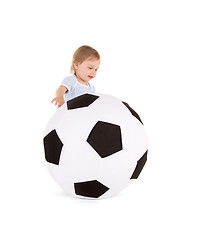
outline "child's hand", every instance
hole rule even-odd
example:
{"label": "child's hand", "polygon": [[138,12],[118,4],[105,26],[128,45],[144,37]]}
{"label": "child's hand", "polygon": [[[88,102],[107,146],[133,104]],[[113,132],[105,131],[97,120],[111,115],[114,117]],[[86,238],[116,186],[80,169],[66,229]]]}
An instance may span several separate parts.
{"label": "child's hand", "polygon": [[62,106],[64,103],[64,99],[60,97],[55,97],[51,102],[51,103],[55,102],[55,106],[59,107],[58,108]]}
{"label": "child's hand", "polygon": [[56,97],[51,101],[51,103],[55,102],[55,106],[58,106],[58,108],[62,106],[64,103],[64,96],[63,98],[64,93],[68,90],[67,89],[66,87],[61,85],[57,90],[55,94]]}

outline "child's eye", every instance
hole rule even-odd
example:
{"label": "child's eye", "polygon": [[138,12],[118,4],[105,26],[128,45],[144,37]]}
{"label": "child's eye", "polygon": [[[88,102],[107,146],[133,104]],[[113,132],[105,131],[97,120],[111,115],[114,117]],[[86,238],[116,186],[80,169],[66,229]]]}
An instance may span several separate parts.
{"label": "child's eye", "polygon": [[92,69],[90,66],[89,69]]}

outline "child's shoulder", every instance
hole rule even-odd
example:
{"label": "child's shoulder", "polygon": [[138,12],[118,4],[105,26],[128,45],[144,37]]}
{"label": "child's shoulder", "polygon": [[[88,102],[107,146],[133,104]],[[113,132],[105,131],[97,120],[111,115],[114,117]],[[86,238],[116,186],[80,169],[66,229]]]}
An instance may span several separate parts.
{"label": "child's shoulder", "polygon": [[64,78],[62,82],[62,83],[66,83],[72,85],[76,85],[77,81],[77,79],[75,75],[73,74],[71,75],[70,75]]}
{"label": "child's shoulder", "polygon": [[76,76],[73,74],[71,75],[70,75],[64,78],[63,80],[72,82],[76,82],[77,80]]}
{"label": "child's shoulder", "polygon": [[62,80],[61,85],[65,86],[69,91],[71,91],[75,88],[77,84],[77,80],[75,75],[73,74],[74,75],[70,75],[66,77]]}

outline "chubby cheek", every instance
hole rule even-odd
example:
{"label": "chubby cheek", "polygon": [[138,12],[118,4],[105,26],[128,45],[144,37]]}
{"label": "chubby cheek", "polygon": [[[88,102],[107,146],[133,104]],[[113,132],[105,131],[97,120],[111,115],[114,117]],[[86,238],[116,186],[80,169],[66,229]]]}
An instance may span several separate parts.
{"label": "chubby cheek", "polygon": [[90,71],[87,67],[87,69],[84,69],[83,72],[84,73],[87,75],[91,74],[90,73]]}

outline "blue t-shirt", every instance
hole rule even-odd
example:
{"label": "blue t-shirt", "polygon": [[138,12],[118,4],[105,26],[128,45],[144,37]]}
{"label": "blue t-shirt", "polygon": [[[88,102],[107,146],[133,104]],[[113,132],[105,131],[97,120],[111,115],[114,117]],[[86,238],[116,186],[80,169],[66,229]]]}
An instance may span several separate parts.
{"label": "blue t-shirt", "polygon": [[89,82],[88,81],[88,86],[80,83],[77,79],[75,75],[75,74],[72,75],[67,77],[62,80],[61,85],[66,87],[67,89],[66,93],[64,95],[64,101],[67,102],[69,100],[86,93],[95,93],[95,87],[89,84]]}

